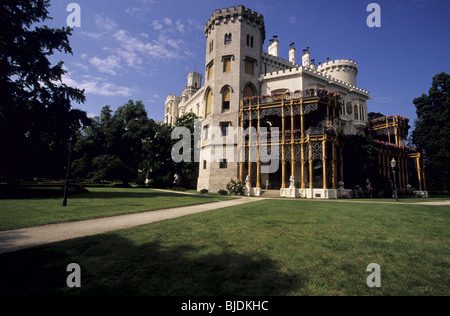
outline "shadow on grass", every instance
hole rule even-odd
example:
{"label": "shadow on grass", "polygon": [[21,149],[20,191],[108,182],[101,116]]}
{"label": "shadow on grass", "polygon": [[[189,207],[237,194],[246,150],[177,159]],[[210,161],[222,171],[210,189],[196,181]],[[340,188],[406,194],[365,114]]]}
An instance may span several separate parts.
{"label": "shadow on grass", "polygon": [[[72,189],[69,189],[68,193],[71,198],[87,198],[85,197],[102,199],[119,198],[150,198],[158,196],[159,197],[180,197],[180,194],[168,192],[155,191],[151,191],[151,189],[135,188],[122,188],[112,187],[104,191],[96,191],[92,190],[89,192],[76,192]],[[16,186],[0,185],[0,199],[20,199],[60,197],[62,199],[64,191],[64,186]],[[209,196],[203,195],[197,194],[199,195],[191,195],[204,199],[212,198]],[[90,191],[90,186],[86,188]]]}
{"label": "shadow on grass", "polygon": [[[101,236],[88,237],[54,244],[50,246],[31,249],[0,255],[0,295],[100,295],[169,296],[263,296],[267,295],[274,296],[285,295],[303,285],[306,279],[280,271],[277,262],[262,254],[241,254],[228,250],[218,254],[208,253],[202,248],[189,245],[164,247],[158,241],[137,245],[122,237],[115,234],[106,234]],[[78,263],[81,268],[81,288],[67,288],[66,280],[70,273],[65,270],[70,263]]]}

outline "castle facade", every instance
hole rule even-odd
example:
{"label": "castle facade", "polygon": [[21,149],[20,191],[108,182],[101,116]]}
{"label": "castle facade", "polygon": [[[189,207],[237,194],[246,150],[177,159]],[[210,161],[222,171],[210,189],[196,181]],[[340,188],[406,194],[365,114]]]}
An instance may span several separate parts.
{"label": "castle facade", "polygon": [[[246,184],[246,194],[258,196],[266,189],[278,189],[282,197],[337,198],[344,194],[345,174],[343,152],[345,142],[342,136],[369,134],[382,137],[379,155],[380,173],[390,177],[388,160],[396,156],[399,166],[399,185],[406,189],[408,178],[407,161],[412,158],[417,162],[417,172],[421,191],[426,190],[420,153],[411,153],[405,143],[406,135],[400,119],[385,119],[385,125],[369,123],[367,103],[370,97],[369,91],[357,87],[358,63],[348,59],[331,60],[316,64],[308,48],[304,49],[299,59],[294,43],[290,43],[289,60],[279,57],[279,41],[277,35],[270,39],[267,53],[263,51],[266,34],[263,16],[243,6],[238,6],[215,11],[205,25],[206,51],[204,82],[202,74],[191,72],[187,78],[187,85],[180,96],[168,95],[165,105],[165,123],[173,125],[178,117],[191,112],[201,118],[201,133],[198,190],[205,189],[214,192],[225,188],[230,179],[239,179]],[[230,138],[228,130],[239,127],[246,134]],[[222,159],[212,159],[217,148],[221,148]],[[275,169],[269,167],[275,160],[277,165]],[[391,148],[385,144],[396,144]]]}

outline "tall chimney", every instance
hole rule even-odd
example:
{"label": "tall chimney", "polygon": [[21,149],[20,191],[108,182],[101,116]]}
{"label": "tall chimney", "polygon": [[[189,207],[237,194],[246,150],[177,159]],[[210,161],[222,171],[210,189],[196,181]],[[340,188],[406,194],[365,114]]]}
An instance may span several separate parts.
{"label": "tall chimney", "polygon": [[273,56],[278,57],[279,55],[279,45],[278,36],[275,35],[271,41],[270,41],[271,43],[268,48],[268,54]]}
{"label": "tall chimney", "polygon": [[294,64],[296,63],[296,51],[295,46],[294,48],[295,43],[291,43],[290,45],[289,56],[289,61]]}
{"label": "tall chimney", "polygon": [[307,67],[311,66],[310,65],[310,56],[309,47],[308,47],[304,50],[303,51],[302,62],[302,66]]}

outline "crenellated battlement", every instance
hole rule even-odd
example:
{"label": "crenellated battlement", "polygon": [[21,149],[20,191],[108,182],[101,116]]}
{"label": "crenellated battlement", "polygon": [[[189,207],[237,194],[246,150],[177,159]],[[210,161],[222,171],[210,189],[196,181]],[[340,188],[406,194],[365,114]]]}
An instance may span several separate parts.
{"label": "crenellated battlement", "polygon": [[261,55],[264,61],[268,61],[281,64],[287,66],[293,67],[297,65],[293,63],[288,60],[284,59],[280,57],[274,56],[264,52]]}
{"label": "crenellated battlement", "polygon": [[261,29],[263,33],[263,41],[265,36],[264,17],[260,14],[245,7],[246,6],[238,5],[240,6],[215,10],[208,21],[206,22],[204,31],[207,38],[212,29],[213,30],[215,26],[219,26],[223,23],[233,22],[237,21],[241,22],[245,21],[250,24],[252,24]]}
{"label": "crenellated battlement", "polygon": [[318,66],[317,71],[322,74],[331,76],[339,80],[341,80],[350,84],[356,86],[356,79],[358,72],[358,65],[355,61],[347,59],[339,59],[337,60],[332,60]]}
{"label": "crenellated battlement", "polygon": [[333,83],[337,85],[341,85],[343,88],[369,96],[369,91],[359,88],[355,85],[350,84],[347,82],[336,78],[305,66],[297,66],[291,68],[272,72],[261,75],[259,79],[261,81],[283,77],[290,75],[299,75],[304,72],[315,76],[318,78],[328,81],[329,83]]}
{"label": "crenellated battlement", "polygon": [[331,69],[339,70],[343,68],[352,71],[356,73],[358,72],[358,65],[355,61],[347,59],[339,59],[337,60],[333,60],[322,64],[317,67],[317,71],[321,72],[325,71],[325,72]]}
{"label": "crenellated battlement", "polygon": [[174,101],[176,102],[180,102],[181,100],[181,96],[175,95],[168,95],[166,99],[165,104],[167,104]]}

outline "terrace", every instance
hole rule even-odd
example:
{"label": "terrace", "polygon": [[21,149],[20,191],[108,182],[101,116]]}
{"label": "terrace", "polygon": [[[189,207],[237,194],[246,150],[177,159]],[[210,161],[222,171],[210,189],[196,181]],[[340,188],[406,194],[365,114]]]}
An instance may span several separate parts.
{"label": "terrace", "polygon": [[[342,132],[340,116],[343,105],[343,99],[340,94],[322,89],[307,89],[303,91],[297,90],[244,98],[241,103],[240,118],[240,123],[242,130],[249,131],[245,136],[245,140],[240,144],[243,157],[240,166],[240,178],[243,182],[245,172],[249,181],[249,186],[256,188],[257,193],[261,187],[261,182],[265,183],[269,182],[272,187],[278,187],[283,191],[286,187],[286,183],[306,189],[336,190],[338,181],[343,178],[343,163],[338,135]],[[279,159],[279,166],[278,171],[272,174],[261,174],[261,167],[267,160],[264,153],[270,152],[271,146],[278,146]],[[290,195],[295,197],[294,192]]]}

